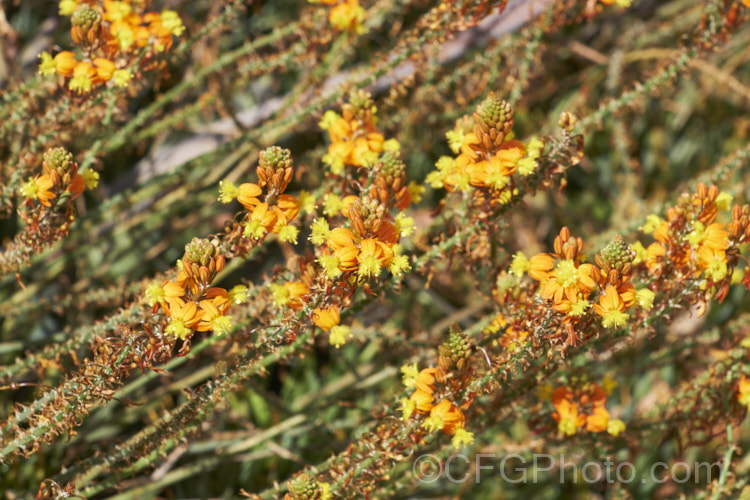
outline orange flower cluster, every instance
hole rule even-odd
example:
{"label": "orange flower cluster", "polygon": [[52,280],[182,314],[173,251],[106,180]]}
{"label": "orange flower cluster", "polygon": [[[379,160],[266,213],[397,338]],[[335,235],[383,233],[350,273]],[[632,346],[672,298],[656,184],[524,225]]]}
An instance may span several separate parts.
{"label": "orange flower cluster", "polygon": [[359,5],[359,0],[309,0],[310,3],[326,5],[327,6],[333,6],[329,14],[329,23],[339,31],[349,31],[361,34],[366,32],[363,22],[365,17],[365,11],[363,7]]}
{"label": "orange flower cluster", "polygon": [[244,232],[253,241],[261,240],[268,234],[278,234],[282,241],[296,243],[299,229],[291,224],[300,213],[300,203],[297,197],[284,193],[293,175],[293,161],[289,150],[273,146],[261,151],[257,169],[258,183],[244,183],[238,186],[227,180],[221,181],[219,200],[223,203],[228,203],[237,198],[247,211],[243,224]]}
{"label": "orange flower cluster", "polygon": [[465,417],[461,409],[447,398],[442,398],[436,403],[436,394],[440,393],[439,387],[446,382],[446,372],[441,368],[427,368],[417,372],[416,365],[406,365],[402,368],[405,386],[416,389],[407,400],[405,397],[402,401],[402,411],[405,419],[410,419],[414,413],[427,416],[422,423],[422,427],[429,432],[440,430],[450,435],[455,435],[459,439],[453,438],[457,448],[461,443],[470,444],[473,440],[473,435],[465,430]]}
{"label": "orange flower cluster", "polygon": [[401,213],[394,220],[390,217],[384,204],[369,195],[360,198],[354,198],[347,209],[342,210],[347,216],[346,225],[331,230],[326,219],[316,219],[312,228],[311,240],[315,244],[324,246],[318,259],[326,275],[329,279],[348,280],[352,276],[360,283],[378,277],[383,269],[387,269],[396,276],[409,268],[408,258],[400,254],[400,248],[397,244],[401,236],[410,234],[413,229],[413,221]]}
{"label": "orange flower cluster", "polygon": [[167,322],[163,327],[163,333],[185,340],[192,336],[194,331],[203,332],[211,331],[220,335],[228,333],[233,327],[232,318],[228,313],[232,302],[239,303],[246,299],[247,288],[240,285],[229,291],[223,288],[210,286],[217,274],[222,271],[225,265],[225,259],[222,255],[218,240],[194,238],[185,248],[185,253],[179,264],[182,270],[176,279],[152,284],[146,291],[146,298],[156,313],[160,308],[166,316]]}
{"label": "orange flower cluster", "polygon": [[61,0],[59,13],[71,16],[71,35],[73,42],[80,46],[83,57],[79,59],[73,51],[65,50],[52,57],[47,51],[40,54],[39,74],[46,75],[58,74],[68,79],[68,88],[79,94],[89,93],[94,87],[111,82],[116,86],[125,87],[133,76],[134,65],[139,56],[138,51],[148,48],[153,52],[163,52],[171,47],[174,37],[179,37],[185,29],[177,13],[170,10],[137,13],[136,9],[143,8],[144,2],[104,0],[100,2],[85,0]]}
{"label": "orange flower cluster", "polygon": [[376,108],[369,93],[362,91],[355,91],[350,97],[348,103],[342,106],[342,111],[340,115],[332,110],[326,111],[319,125],[323,130],[327,130],[331,143],[323,160],[330,168],[334,175],[340,175],[346,166],[365,167],[374,165],[382,151],[394,143],[385,144],[384,136],[376,131],[375,127],[376,115]]}
{"label": "orange flower cluster", "polygon": [[[606,431],[612,435],[616,436],[625,429],[624,423],[618,419],[612,419],[606,407],[607,391],[599,385],[595,383],[584,382],[577,387],[560,386],[555,389],[551,396],[551,401],[555,411],[552,416],[558,424],[558,430],[562,435],[571,436],[576,434],[578,430],[584,428],[587,432],[598,433]],[[613,388],[617,384],[609,380],[608,389]]]}
{"label": "orange flower cluster", "polygon": [[488,326],[483,331],[484,335],[494,336],[499,333],[499,337],[493,341],[493,344],[502,346],[509,352],[513,353],[519,349],[526,343],[530,334],[523,326],[509,321],[503,314],[498,314]]}
{"label": "orange flower cluster", "polygon": [[434,188],[444,187],[449,191],[471,191],[476,204],[489,203],[490,207],[508,203],[517,191],[517,181],[513,174],[518,174],[522,177],[529,177],[535,172],[544,144],[537,138],[532,138],[527,145],[517,140],[512,139],[513,113],[509,103],[491,94],[477,107],[472,119],[465,117],[459,120],[455,129],[447,134],[451,149],[459,155],[454,159],[446,156],[440,158],[436,165],[437,170],[428,175],[427,180]]}
{"label": "orange flower cluster", "polygon": [[465,417],[463,411],[470,407],[473,400],[473,393],[467,394],[461,404],[457,398],[472,379],[472,366],[468,362],[474,350],[469,339],[455,323],[450,329],[448,341],[439,347],[438,367],[419,370],[416,364],[402,366],[401,370],[403,383],[407,389],[415,389],[410,396],[401,400],[402,417],[408,421],[414,414],[425,416],[421,427],[430,433],[439,430],[454,436],[452,443],[456,448],[473,443],[473,434],[465,429]]}
{"label": "orange flower cluster", "polygon": [[600,317],[604,328],[618,328],[624,326],[629,318],[627,310],[636,304],[646,311],[652,307],[655,293],[647,288],[636,291],[632,281],[633,262],[637,254],[618,234],[596,255],[595,264],[583,263],[583,242],[581,238],[572,237],[568,228],[563,228],[554,241],[554,252],[538,254],[528,259],[520,251],[513,257],[510,272],[519,278],[526,273],[539,284],[539,294],[556,311],[564,315],[562,325],[567,334],[567,345],[574,345],[580,340],[576,331],[592,317],[588,312],[592,309]]}
{"label": "orange flower cluster", "polygon": [[78,165],[73,159],[73,155],[63,148],[56,148],[48,150],[44,155],[42,168],[44,172],[28,180],[21,188],[21,193],[26,199],[26,204],[30,205],[33,201],[37,201],[43,206],[49,208],[57,200],[63,199],[71,201],[78,197],[84,190],[86,183],[83,176],[78,173]]}
{"label": "orange flower cluster", "polygon": [[716,221],[720,212],[728,210],[732,199],[731,195],[719,192],[718,187],[701,184],[694,195],[684,194],[675,206],[666,211],[666,220],[654,215],[648,216],[646,224],[640,228],[645,233],[653,235],[655,241],[646,248],[637,242],[638,263],[643,262],[649,273],[655,276],[670,274],[679,280],[690,279],[703,279],[702,288],[707,289],[717,289],[717,297],[721,301],[727,294],[734,268],[739,260],[739,246],[750,238],[747,213],[750,208],[735,206],[731,213],[732,221],[729,225]]}

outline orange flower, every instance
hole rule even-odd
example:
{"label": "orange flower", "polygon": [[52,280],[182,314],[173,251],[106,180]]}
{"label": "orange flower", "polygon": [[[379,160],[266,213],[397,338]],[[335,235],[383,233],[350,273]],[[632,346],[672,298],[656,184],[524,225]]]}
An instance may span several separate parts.
{"label": "orange flower", "polygon": [[301,281],[287,282],[284,287],[288,290],[289,296],[289,307],[295,310],[298,310],[304,306],[305,302],[305,298],[310,292],[309,288]]}
{"label": "orange flower", "polygon": [[111,61],[107,59],[103,58],[95,58],[93,62],[96,69],[96,74],[95,83],[103,83],[109,81],[113,76],[116,69],[115,64]]}
{"label": "orange flower", "polygon": [[599,304],[594,305],[595,312],[603,317],[603,326],[608,328],[613,327],[620,327],[624,325],[628,318],[628,314],[624,313],[625,308],[625,304],[615,287],[611,285],[607,285],[605,293],[600,299]]}
{"label": "orange flower", "polygon": [[430,412],[434,405],[433,404],[434,398],[431,392],[427,392],[418,390],[411,395],[410,399],[416,403],[416,411],[423,414]]}
{"label": "orange flower", "polygon": [[558,423],[558,429],[562,434],[570,436],[575,434],[577,429],[585,425],[586,421],[586,416],[579,413],[577,404],[566,399],[563,399],[555,406],[556,412],[553,413],[553,417]]}
{"label": "orange flower", "polygon": [[436,378],[440,377],[442,373],[439,368],[427,368],[420,371],[416,379],[416,386],[417,390],[422,391],[426,393],[432,393],[435,389],[435,384]]}
{"label": "orange flower", "polygon": [[445,399],[443,399],[430,410],[430,416],[425,421],[423,425],[429,431],[442,430],[448,434],[454,434],[459,429],[464,427],[465,422],[465,418],[460,409],[456,407],[453,403]]}
{"label": "orange flower", "polygon": [[50,176],[46,174],[41,175],[37,175],[32,179],[30,178],[24,185],[21,190],[21,193],[27,198],[32,200],[34,199],[38,200],[41,204],[47,207],[51,206],[51,202],[56,196],[50,189],[55,185]]}
{"label": "orange flower", "polygon": [[262,192],[261,188],[257,184],[251,183],[243,183],[238,188],[239,191],[237,197],[238,201],[248,210],[251,210],[260,203],[258,196],[260,196]]}
{"label": "orange flower", "polygon": [[531,278],[537,281],[542,282],[546,281],[553,270],[555,266],[554,258],[550,254],[542,253],[534,256],[529,259],[529,264],[528,273]]}
{"label": "orange flower", "polygon": [[340,323],[340,314],[339,309],[335,306],[329,306],[325,308],[315,308],[312,314],[312,319],[315,325],[316,325],[324,331],[327,331]]}
{"label": "orange flower", "polygon": [[72,75],[78,63],[73,52],[69,51],[63,51],[55,55],[54,59],[55,69],[57,73],[63,76],[68,76]]}
{"label": "orange flower", "polygon": [[598,406],[593,409],[593,414],[586,416],[586,428],[588,431],[597,433],[607,430],[610,417],[609,412],[602,406]]}
{"label": "orange flower", "polygon": [[176,299],[173,306],[171,306],[169,311],[170,321],[164,331],[167,334],[173,335],[183,340],[191,333],[192,329],[201,318],[201,314],[199,313],[195,302],[184,302],[180,299]]}

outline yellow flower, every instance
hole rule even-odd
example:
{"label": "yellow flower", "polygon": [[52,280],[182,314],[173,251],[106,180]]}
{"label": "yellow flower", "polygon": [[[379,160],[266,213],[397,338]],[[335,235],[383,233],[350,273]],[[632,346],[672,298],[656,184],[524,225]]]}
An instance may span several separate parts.
{"label": "yellow flower", "polygon": [[416,387],[417,378],[419,371],[417,363],[410,364],[403,364],[400,370],[402,374],[402,381],[405,387],[411,389]]}
{"label": "yellow flower", "polygon": [[397,231],[401,237],[407,237],[411,235],[414,231],[416,229],[413,218],[407,216],[401,211],[396,217],[394,222]]}
{"label": "yellow flower", "polygon": [[173,35],[178,37],[184,32],[185,28],[177,12],[170,10],[163,10],[160,15],[161,20],[161,24]]}
{"label": "yellow flower", "polygon": [[576,302],[570,304],[570,309],[568,315],[576,317],[583,316],[590,305],[589,300],[579,298]]}
{"label": "yellow flower", "polygon": [[99,173],[91,169],[86,169],[82,174],[83,179],[87,189],[91,190],[96,188],[98,185],[100,176]]}
{"label": "yellow flower", "polygon": [[331,193],[325,195],[323,200],[324,214],[330,217],[336,216],[343,207],[343,203],[340,197]]}
{"label": "yellow flower", "polygon": [[739,382],[739,392],[738,399],[740,403],[750,409],[750,380],[743,374]]}
{"label": "yellow flower", "polygon": [[70,16],[76,12],[77,8],[77,4],[76,0],[61,0],[59,3],[59,14],[63,16]]}
{"label": "yellow flower", "polygon": [[426,188],[412,180],[408,184],[407,188],[411,196],[412,202],[415,204],[419,203],[422,200],[423,194],[426,190]]}
{"label": "yellow flower", "polygon": [[523,253],[519,251],[513,256],[510,268],[510,273],[519,278],[523,277],[523,276],[529,269],[529,261]]}
{"label": "yellow flower", "polygon": [[321,129],[326,130],[330,129],[335,122],[341,118],[339,114],[332,110],[327,110],[324,114],[321,120],[318,124]]}
{"label": "yellow flower", "polygon": [[417,404],[415,400],[410,398],[401,398],[400,401],[401,406],[400,409],[402,413],[402,419],[407,420],[411,417],[416,409]]}
{"label": "yellow flower", "polygon": [[384,151],[400,151],[401,147],[400,142],[399,144],[398,140],[392,138],[385,141],[383,143],[382,147]]}
{"label": "yellow flower", "polygon": [[636,241],[631,245],[631,249],[635,251],[635,256],[632,262],[633,265],[636,265],[642,262],[644,262],[647,256],[647,251],[640,241]]}
{"label": "yellow flower", "polygon": [[351,330],[349,326],[341,325],[337,325],[330,329],[329,334],[329,343],[338,349],[345,344],[352,334]]}
{"label": "yellow flower", "polygon": [[341,31],[352,31],[361,34],[366,31],[362,23],[365,16],[365,10],[359,5],[358,0],[345,0],[330,10],[329,22],[337,29]]}
{"label": "yellow flower", "polygon": [[92,87],[94,77],[96,77],[96,70],[90,62],[82,61],[77,64],[73,72],[73,75],[68,85],[70,90],[75,91],[79,94],[86,93],[90,91]]}
{"label": "yellow flower", "polygon": [[611,435],[617,437],[626,428],[625,424],[622,420],[618,419],[611,419],[608,423],[607,428],[607,432]]}
{"label": "yellow flower", "polygon": [[343,273],[340,268],[340,259],[334,255],[322,255],[316,261],[321,265],[326,276],[330,279],[334,279]]}
{"label": "yellow flower", "polygon": [[299,229],[293,225],[285,224],[280,228],[278,233],[279,239],[283,242],[287,242],[297,244],[297,240],[299,232]]}
{"label": "yellow flower", "polygon": [[307,191],[303,190],[298,194],[299,203],[303,212],[310,214],[314,213],[317,207],[315,201],[315,197]]}
{"label": "yellow flower", "polygon": [[459,449],[465,446],[470,445],[474,443],[474,434],[467,431],[462,427],[457,429],[453,438],[452,439],[452,445],[455,449]]}
{"label": "yellow flower", "polygon": [[248,299],[248,288],[244,285],[237,285],[228,291],[228,297],[231,302],[235,304],[240,304],[246,302]]}
{"label": "yellow flower", "polygon": [[201,331],[211,331],[220,336],[228,333],[233,329],[232,317],[224,314],[214,302],[210,300],[204,300],[199,304],[202,311],[201,321],[196,325],[196,330]]}
{"label": "yellow flower", "polygon": [[647,215],[646,223],[638,229],[645,233],[650,234],[652,233],[665,221],[655,214]]}
{"label": "yellow flower", "polygon": [[130,81],[134,77],[131,71],[127,69],[119,69],[113,72],[113,79],[116,86],[121,88],[127,87]]}
{"label": "yellow flower", "polygon": [[650,310],[653,306],[653,302],[655,297],[655,293],[649,289],[644,288],[640,290],[636,293],[636,301],[639,306],[646,310]]}
{"label": "yellow flower", "polygon": [[450,149],[456,154],[460,152],[464,139],[464,135],[463,131],[459,129],[457,129],[446,132],[446,137],[448,141]]}
{"label": "yellow flower", "polygon": [[625,305],[616,288],[611,285],[607,285],[605,293],[600,299],[600,303],[593,306],[597,314],[603,317],[603,326],[607,328],[616,328],[625,325],[629,315],[624,313]]}
{"label": "yellow flower", "polygon": [[428,432],[433,432],[437,430],[442,430],[449,434],[454,434],[459,429],[463,428],[465,419],[460,409],[459,409],[449,401],[444,399],[442,400],[430,410],[430,416],[424,421],[423,426]]}
{"label": "yellow flower", "polygon": [[311,226],[311,233],[308,239],[315,245],[318,246],[322,245],[327,239],[330,232],[329,224],[326,219],[320,218],[316,218],[313,222]]}
{"label": "yellow flower", "polygon": [[170,309],[170,321],[164,332],[167,334],[173,335],[183,340],[190,334],[194,325],[199,321],[200,317],[198,314],[196,303],[192,302],[185,303],[175,303]]}
{"label": "yellow flower", "polygon": [[156,282],[152,282],[146,289],[145,294],[146,299],[149,306],[153,306],[165,299],[165,294],[164,290],[160,284]]}
{"label": "yellow flower", "polygon": [[404,255],[394,255],[388,267],[389,272],[395,276],[399,276],[405,271],[410,270],[411,268],[408,257]]}
{"label": "yellow flower", "polygon": [[287,287],[283,285],[277,284],[271,284],[270,286],[273,296],[274,304],[278,306],[283,306],[287,304],[290,300],[290,293]]}
{"label": "yellow flower", "polygon": [[724,192],[720,192],[717,197],[715,201],[718,210],[724,211],[729,209],[733,200],[733,196],[731,194]]}
{"label": "yellow flower", "polygon": [[39,66],[38,73],[43,76],[49,76],[56,73],[56,66],[54,61],[52,57],[48,52],[45,51],[38,55],[38,57],[40,60]]}

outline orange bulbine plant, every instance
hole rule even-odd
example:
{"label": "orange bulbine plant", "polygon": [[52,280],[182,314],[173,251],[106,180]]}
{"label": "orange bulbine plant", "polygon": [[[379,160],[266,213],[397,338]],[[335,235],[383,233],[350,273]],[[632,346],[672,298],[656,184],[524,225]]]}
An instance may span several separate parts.
{"label": "orange bulbine plant", "polygon": [[[0,490],[13,498],[171,498],[224,496],[308,500],[444,495],[477,498],[605,495],[637,498],[740,497],[750,492],[748,466],[739,454],[747,443],[750,378],[748,147],[744,114],[750,54],[742,43],[750,33],[748,2],[732,0],[600,1],[547,0],[536,2],[342,0],[277,2],[118,0],[60,0],[52,11],[40,0],[28,0],[0,8],[0,102]],[[538,481],[507,478],[507,456],[535,465],[538,456],[575,458],[580,469],[569,473],[562,463]],[[697,472],[688,485],[673,470],[652,474],[657,464],[720,464],[719,474]],[[633,480],[587,480],[588,465],[632,466]],[[502,464],[488,480],[488,456]]]}

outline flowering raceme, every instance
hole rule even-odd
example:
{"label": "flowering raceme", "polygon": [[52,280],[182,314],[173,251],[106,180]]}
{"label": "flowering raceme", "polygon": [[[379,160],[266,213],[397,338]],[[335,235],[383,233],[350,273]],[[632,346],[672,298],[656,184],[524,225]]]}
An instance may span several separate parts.
{"label": "flowering raceme", "polygon": [[164,52],[172,46],[173,39],[183,34],[185,28],[176,11],[166,10],[159,12],[141,12],[146,2],[138,2],[107,0],[96,2],[77,0],[61,0],[60,5],[60,15],[70,16],[72,41],[80,47],[84,57],[79,59],[73,51],[65,50],[53,56],[47,51],[40,53],[39,73],[44,76],[59,75],[66,79],[68,88],[79,95],[89,93],[96,87],[110,83],[117,87],[126,87],[138,70],[137,65],[143,58],[139,54]]}
{"label": "flowering raceme", "polygon": [[221,182],[219,201],[226,204],[236,198],[246,210],[243,225],[245,235],[254,240],[261,240],[268,234],[277,234],[282,241],[296,243],[299,232],[298,228],[291,224],[297,217],[300,211],[300,203],[296,196],[284,194],[293,174],[293,162],[289,151],[274,146],[261,152],[257,171],[259,183],[245,183],[235,186],[231,181],[225,180]]}

